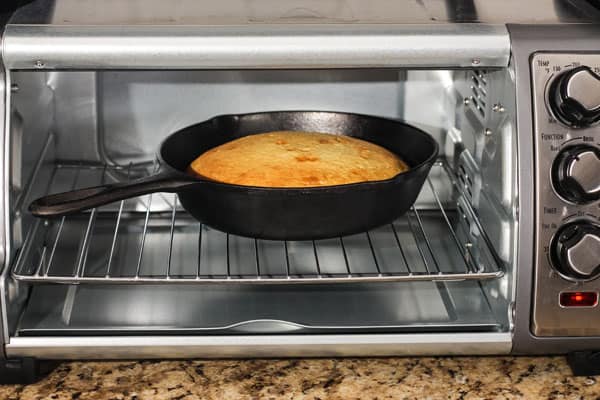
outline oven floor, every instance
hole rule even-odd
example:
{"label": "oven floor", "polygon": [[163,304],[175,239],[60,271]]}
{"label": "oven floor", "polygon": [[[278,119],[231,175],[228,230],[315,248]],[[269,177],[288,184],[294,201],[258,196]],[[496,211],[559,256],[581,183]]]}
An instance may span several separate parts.
{"label": "oven floor", "polygon": [[334,285],[295,285],[265,286],[237,285],[196,287],[187,285],[156,286],[44,285],[33,287],[17,331],[20,336],[123,334],[229,334],[355,332],[386,331],[390,332],[459,331],[492,331],[500,328],[477,282],[416,282]]}

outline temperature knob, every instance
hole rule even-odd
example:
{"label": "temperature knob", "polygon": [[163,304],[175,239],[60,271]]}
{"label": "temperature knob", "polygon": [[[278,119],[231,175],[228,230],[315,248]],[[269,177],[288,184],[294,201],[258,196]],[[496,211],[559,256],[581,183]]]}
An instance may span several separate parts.
{"label": "temperature knob", "polygon": [[570,146],[561,151],[555,160],[552,169],[552,177],[553,185],[557,193],[566,200],[579,204],[583,204],[595,201],[600,199],[600,150],[594,147],[586,145]]}
{"label": "temperature knob", "polygon": [[554,81],[550,87],[549,94],[549,105],[553,113],[558,120],[567,125],[577,128],[591,126],[600,120],[600,76],[596,74],[587,66],[581,66],[570,70],[558,76]]}
{"label": "temperature knob", "polygon": [[594,224],[590,222],[580,221],[563,226],[556,234],[551,244],[551,257],[552,265],[559,274],[569,280],[589,280],[600,276],[600,226]]}

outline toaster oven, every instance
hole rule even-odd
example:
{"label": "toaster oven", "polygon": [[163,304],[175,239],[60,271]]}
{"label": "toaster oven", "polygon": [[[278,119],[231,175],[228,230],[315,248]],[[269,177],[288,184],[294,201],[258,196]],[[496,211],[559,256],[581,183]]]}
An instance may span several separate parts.
{"label": "toaster oven", "polygon": [[[36,0],[13,13],[3,28],[0,80],[1,155],[0,240],[0,380],[32,380],[42,360],[140,358],[354,356],[473,354],[567,354],[577,373],[597,373],[600,332],[600,13],[597,1],[423,1],[405,2],[228,0],[223,2],[136,0]],[[156,151],[164,138],[176,130],[218,115],[275,110],[309,110],[360,113],[407,121],[434,136],[440,152],[414,205],[395,222],[358,234],[322,240],[278,241],[231,235],[189,217],[173,193],[154,193],[59,218],[34,218],[27,209],[32,200],[47,194],[144,177],[157,168]]]}

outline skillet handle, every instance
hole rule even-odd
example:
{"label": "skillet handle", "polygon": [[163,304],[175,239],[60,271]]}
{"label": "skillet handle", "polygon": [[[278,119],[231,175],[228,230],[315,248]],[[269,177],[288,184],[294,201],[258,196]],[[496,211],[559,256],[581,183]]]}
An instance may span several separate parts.
{"label": "skillet handle", "polygon": [[30,204],[29,211],[36,217],[49,217],[62,216],[93,208],[117,201],[155,192],[176,192],[187,187],[203,183],[203,181],[169,172],[163,172],[128,182],[91,187],[47,196],[37,199]]}

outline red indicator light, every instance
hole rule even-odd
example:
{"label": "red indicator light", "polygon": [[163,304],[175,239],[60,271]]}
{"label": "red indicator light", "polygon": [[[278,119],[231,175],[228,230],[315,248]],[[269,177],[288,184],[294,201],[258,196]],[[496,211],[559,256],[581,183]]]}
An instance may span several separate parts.
{"label": "red indicator light", "polygon": [[595,307],[598,303],[598,292],[564,292],[560,294],[560,305],[564,307]]}

